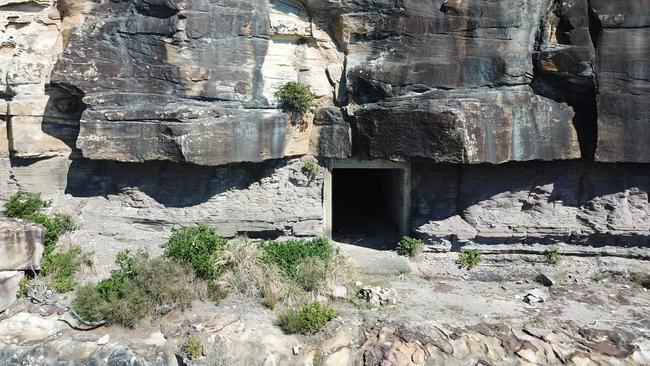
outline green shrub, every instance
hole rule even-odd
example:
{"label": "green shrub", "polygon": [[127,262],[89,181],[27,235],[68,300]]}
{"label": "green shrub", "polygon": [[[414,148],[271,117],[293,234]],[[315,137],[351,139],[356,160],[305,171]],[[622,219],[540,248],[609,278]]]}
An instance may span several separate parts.
{"label": "green shrub", "polygon": [[4,206],[6,216],[14,218],[25,218],[26,216],[35,214],[42,209],[50,205],[49,203],[41,198],[40,194],[28,192],[17,192],[8,199]]}
{"label": "green shrub", "polygon": [[302,115],[308,112],[312,112],[315,108],[314,100],[315,96],[308,85],[301,84],[297,82],[291,81],[283,85],[276,91],[275,96],[278,100],[282,109],[286,111],[294,112]]}
{"label": "green shrub", "polygon": [[190,337],[183,345],[181,348],[181,352],[186,355],[187,358],[191,360],[199,357],[203,355],[204,349],[203,343],[200,337],[195,335]]}
{"label": "green shrub", "polygon": [[77,228],[73,221],[70,215],[68,214],[55,214],[53,219],[56,224],[59,228],[62,233],[67,232],[73,231]]}
{"label": "green shrub", "polygon": [[335,251],[334,247],[327,238],[320,237],[311,240],[293,239],[280,242],[276,241],[272,241],[264,243],[261,248],[264,253],[263,259],[267,262],[277,265],[281,272],[290,278],[295,279],[297,275],[299,265],[308,258],[318,258],[324,260],[330,259]]}
{"label": "green shrub", "polygon": [[220,253],[217,264],[218,267],[225,267],[228,269],[220,277],[220,282],[234,292],[240,293],[253,298],[263,297],[266,291],[276,292],[280,292],[284,286],[284,279],[277,266],[264,260],[263,257],[264,253],[258,247],[245,238],[241,238],[228,244],[224,250]]}
{"label": "green shrub", "polygon": [[110,278],[102,281],[96,285],[87,285],[80,287],[73,303],[73,308],[83,318],[90,321],[106,320],[110,324],[117,324],[129,327],[133,327],[141,320],[147,317],[159,317],[174,309],[186,310],[197,295],[191,286],[192,278],[184,266],[161,257],[150,259],[146,253],[139,250],[135,256],[126,251],[119,253],[116,259],[119,269],[113,271]]}
{"label": "green shrub", "polygon": [[302,170],[307,176],[314,177],[320,173],[320,167],[316,164],[310,161],[307,162],[303,164]]}
{"label": "green shrub", "polygon": [[405,236],[400,239],[397,246],[398,253],[405,256],[414,257],[421,253],[424,248],[424,244],[422,240]]}
{"label": "green shrub", "polygon": [[58,292],[63,293],[71,291],[75,287],[76,283],[74,279],[75,272],[83,265],[90,265],[90,258],[88,254],[82,252],[81,247],[74,246],[64,252],[54,252],[44,257],[41,268],[41,274],[47,277],[48,287],[52,288]]}
{"label": "green shrub", "polygon": [[560,261],[562,256],[557,246],[552,246],[546,250],[545,255],[548,262],[552,264],[556,264]]}
{"label": "green shrub", "polygon": [[195,227],[185,227],[174,230],[169,240],[168,246],[165,251],[165,256],[177,262],[190,265],[194,270],[197,276],[204,279],[211,279],[217,277],[225,268],[215,268],[216,254],[225,247],[227,241],[218,235],[215,230],[205,225],[200,225]]}
{"label": "green shrub", "polygon": [[56,244],[59,238],[63,233],[62,229],[56,221],[46,215],[38,213],[34,213],[26,216],[23,218],[26,220],[43,225],[45,229],[44,240],[44,254],[45,256],[49,255],[53,251]]}
{"label": "green shrub", "polygon": [[318,302],[313,302],[304,306],[300,310],[292,309],[287,309],[280,314],[278,318],[278,323],[285,332],[290,333],[295,333],[312,334],[323,330],[328,322],[337,316],[337,312],[328,305],[323,305]]}
{"label": "green shrub", "polygon": [[480,263],[481,259],[480,252],[476,249],[471,249],[464,252],[459,253],[458,257],[460,262],[462,266],[468,269],[471,269],[475,267]]}

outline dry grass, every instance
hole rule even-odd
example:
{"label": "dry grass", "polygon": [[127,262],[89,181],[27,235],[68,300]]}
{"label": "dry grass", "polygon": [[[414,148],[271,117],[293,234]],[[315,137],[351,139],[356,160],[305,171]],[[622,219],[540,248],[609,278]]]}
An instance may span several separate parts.
{"label": "dry grass", "polygon": [[227,266],[228,268],[224,274],[220,278],[220,282],[228,289],[233,292],[241,293],[249,297],[257,298],[264,297],[274,297],[277,299],[282,299],[286,290],[286,285],[278,268],[268,264],[262,260],[262,254],[260,250],[248,240],[243,237],[229,244],[217,261],[216,266]]}
{"label": "dry grass", "polygon": [[232,292],[236,292],[252,298],[260,299],[265,306],[273,310],[278,304],[291,306],[312,301],[319,296],[327,296],[331,294],[333,288],[349,281],[353,274],[353,267],[344,256],[338,253],[333,253],[329,259],[325,260],[315,257],[306,259],[298,265],[296,277],[291,279],[278,267],[264,258],[265,252],[245,238],[241,238],[233,242],[229,243],[217,261],[216,266],[224,266],[228,268],[218,281],[223,287]]}

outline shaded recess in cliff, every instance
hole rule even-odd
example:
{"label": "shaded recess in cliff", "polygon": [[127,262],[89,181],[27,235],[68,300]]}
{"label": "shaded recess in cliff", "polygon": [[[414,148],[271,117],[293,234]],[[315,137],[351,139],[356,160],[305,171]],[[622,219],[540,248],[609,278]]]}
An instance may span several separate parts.
{"label": "shaded recess in cliff", "polygon": [[43,132],[64,142],[72,151],[76,150],[76,143],[79,133],[80,120],[86,106],[83,101],[84,93],[79,89],[71,85],[59,84],[50,84],[45,86],[45,93],[49,98],[46,108],[47,113],[43,120],[42,128]]}
{"label": "shaded recess in cliff", "polygon": [[590,18],[592,13],[587,0],[571,0],[567,1],[555,0],[541,21],[533,56],[534,74],[531,86],[536,93],[559,102],[566,103],[574,109],[573,124],[578,137],[582,159],[592,161],[597,147],[598,129],[597,81],[594,69],[596,40],[591,36],[598,32]]}
{"label": "shaded recess in cliff", "polygon": [[412,228],[414,232],[434,245],[449,249],[452,245],[477,244],[505,244],[524,249],[526,245],[560,243],[598,247],[608,246],[650,248],[650,206],[648,202],[650,187],[650,173],[639,164],[611,164],[580,161],[560,162],[508,163],[497,166],[475,165],[456,166],[422,163],[412,164]]}

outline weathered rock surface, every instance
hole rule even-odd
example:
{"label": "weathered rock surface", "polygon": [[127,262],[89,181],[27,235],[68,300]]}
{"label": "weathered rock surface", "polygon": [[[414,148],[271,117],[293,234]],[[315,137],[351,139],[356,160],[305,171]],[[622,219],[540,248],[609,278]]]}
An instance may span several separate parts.
{"label": "weathered rock surface", "polygon": [[2,219],[0,222],[0,254],[0,271],[5,270],[34,270],[40,268],[40,263],[44,248],[43,244],[44,234],[43,226],[20,220],[10,219]]}
{"label": "weathered rock surface", "polygon": [[650,39],[650,1],[646,0],[637,1],[633,0],[612,2],[604,0],[590,1],[595,16],[596,48],[596,60],[595,67],[598,80],[598,146],[596,156],[597,161],[620,162],[650,162],[650,43],[646,40]]}
{"label": "weathered rock surface", "polygon": [[509,161],[571,159],[580,157],[578,140],[571,122],[573,113],[568,106],[535,95],[527,88],[512,88],[460,90],[448,92],[429,92],[417,97],[410,96],[391,101],[367,104],[355,112],[360,146],[367,148],[370,157],[389,159],[427,159],[438,162],[459,163],[479,163],[484,162],[499,163]]}
{"label": "weathered rock surface", "polygon": [[[571,121],[574,113],[563,103],[538,96],[520,87],[530,83],[533,75],[531,56],[536,49],[538,26],[551,1],[485,3],[481,1],[461,2],[439,1],[423,6],[420,2],[406,1],[397,4],[344,2],[338,3],[310,2],[304,5],[294,3],[242,1],[235,3],[189,1],[151,6],[146,2],[134,1],[115,6],[99,5],[87,10],[84,24],[72,30],[67,47],[51,76],[54,83],[74,87],[85,103],[77,145],[88,158],[138,162],[162,159],[210,166],[242,161],[258,161],[311,152],[326,157],[347,158],[352,152],[372,158],[408,159],[427,158],[437,161],[474,163],[531,160],[575,159],[581,154]],[[273,109],[273,93],[280,84],[291,79],[311,84],[321,104],[347,105],[344,119],[336,118],[336,123],[324,124],[309,116],[307,123],[293,124],[285,114]],[[358,124],[359,139],[350,138],[348,123]],[[404,144],[413,140],[415,133],[419,139],[410,146],[425,145],[419,150],[404,149]],[[497,88],[486,94],[480,87]]]}
{"label": "weathered rock surface", "polygon": [[595,246],[646,247],[650,244],[650,206],[647,201],[650,188],[650,174],[640,165],[616,166],[612,165],[574,162],[556,163],[514,163],[502,165],[497,169],[490,166],[468,166],[462,167],[447,165],[413,164],[412,214],[412,229],[433,244],[448,249],[459,243],[524,245],[560,243]]}
{"label": "weathered rock surface", "polygon": [[260,1],[192,1],[151,4],[145,1],[99,4],[89,12],[83,25],[72,31],[68,47],[61,57],[52,77],[54,82],[73,86],[83,92],[83,102],[87,107],[82,116],[77,146],[82,150],[84,157],[131,162],[167,160],[205,165],[219,165],[232,162],[257,161],[308,154],[311,124],[290,120],[289,115],[273,108],[273,93],[285,80],[298,80],[311,85],[323,104],[330,100],[340,75],[326,76],[328,68],[341,68],[343,58],[325,30],[310,22],[306,9],[278,2],[270,4]]}
{"label": "weathered rock surface", "polygon": [[[645,365],[650,357],[648,305],[650,301],[645,290],[631,281],[631,273],[647,273],[649,262],[620,258],[567,257],[556,267],[535,261],[533,256],[485,256],[483,262],[471,272],[456,267],[456,254],[425,254],[412,275],[374,277],[400,292],[397,304],[375,310],[352,306],[347,300],[329,302],[340,313],[322,332],[309,336],[285,334],[275,323],[277,314],[255,302],[233,294],[220,305],[197,301],[189,312],[170,314],[152,324],[145,323],[135,329],[104,327],[86,331],[75,330],[59,319],[74,322],[67,314],[42,315],[27,311],[35,305],[21,301],[0,317],[0,359],[19,364],[50,365],[62,363],[105,365],[126,364],[149,365],[313,365],[474,365],[481,364],[502,365],[585,365]],[[555,268],[563,273],[545,295],[545,301],[531,305],[524,302],[522,297],[534,286],[529,283],[539,268],[546,269]],[[191,336],[201,339],[204,354],[192,360],[182,360],[180,346]],[[590,278],[597,273],[608,282],[595,281]]]}
{"label": "weathered rock surface", "polygon": [[24,275],[23,272],[15,271],[0,271],[0,313],[4,311],[14,303],[16,299],[16,295],[19,289],[19,284]]}

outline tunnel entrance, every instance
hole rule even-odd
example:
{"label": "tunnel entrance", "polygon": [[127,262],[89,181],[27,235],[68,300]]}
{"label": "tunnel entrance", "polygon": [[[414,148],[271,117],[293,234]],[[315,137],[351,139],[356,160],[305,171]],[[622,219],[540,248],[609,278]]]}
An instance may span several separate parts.
{"label": "tunnel entrance", "polygon": [[330,169],[329,182],[326,186],[330,194],[326,196],[326,206],[329,206],[328,219],[328,232],[334,241],[380,249],[393,249],[400,236],[407,234],[409,205],[409,185],[408,166],[404,164],[389,162],[340,161]]}

